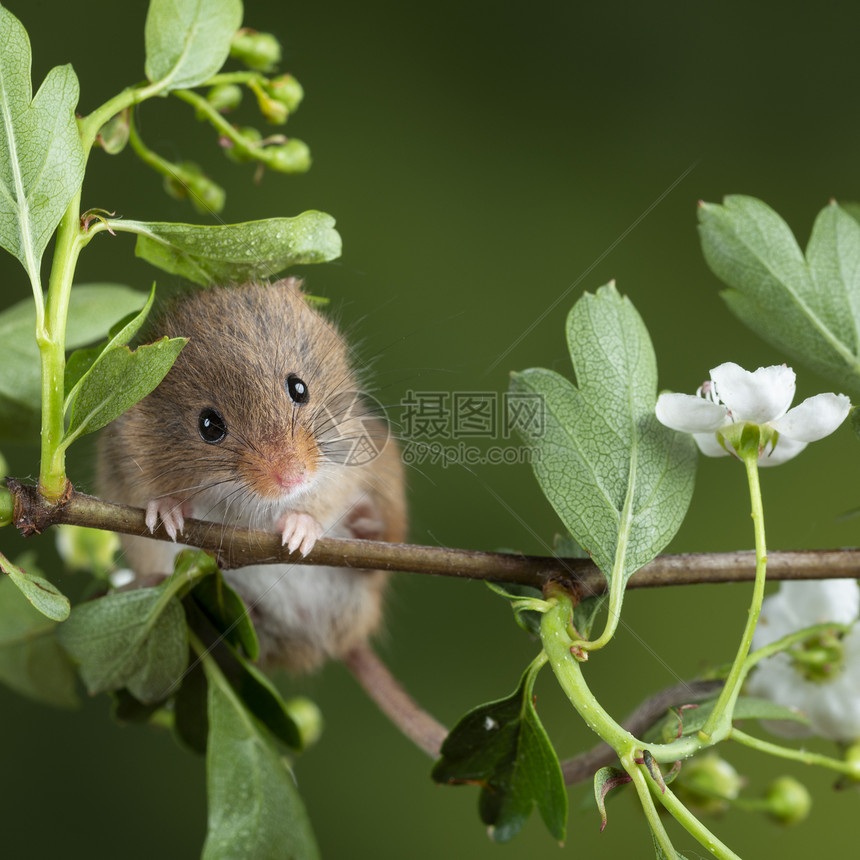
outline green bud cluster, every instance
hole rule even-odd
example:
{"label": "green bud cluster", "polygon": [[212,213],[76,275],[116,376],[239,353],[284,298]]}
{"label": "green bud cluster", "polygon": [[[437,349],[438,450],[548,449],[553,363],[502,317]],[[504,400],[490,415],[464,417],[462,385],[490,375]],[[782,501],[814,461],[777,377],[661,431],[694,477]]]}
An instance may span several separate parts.
{"label": "green bud cluster", "polygon": [[230,55],[254,70],[265,72],[270,71],[281,61],[281,47],[276,37],[270,33],[263,33],[247,28],[243,28],[236,32],[232,40],[230,48]]}
{"label": "green bud cluster", "polygon": [[226,194],[223,188],[206,176],[198,165],[192,162],[182,162],[175,165],[175,171],[173,175],[164,177],[164,186],[166,193],[177,199],[189,198],[197,211],[203,214],[222,211],[225,204]]}
{"label": "green bud cluster", "polygon": [[[243,96],[243,92],[241,87],[235,84],[221,84],[211,88],[207,95],[207,100],[211,106],[220,112],[228,112],[237,108],[241,103]],[[198,119],[205,119],[205,115],[198,111]]]}

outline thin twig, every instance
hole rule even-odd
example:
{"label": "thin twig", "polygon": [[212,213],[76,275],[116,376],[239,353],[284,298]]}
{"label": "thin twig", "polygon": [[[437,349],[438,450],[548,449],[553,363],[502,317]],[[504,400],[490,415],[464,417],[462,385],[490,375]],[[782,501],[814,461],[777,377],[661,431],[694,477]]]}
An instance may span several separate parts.
{"label": "thin twig", "polygon": [[[550,581],[560,581],[577,590],[583,597],[604,592],[606,580],[591,560],[485,552],[359,540],[321,538],[307,558],[287,551],[277,534],[187,518],[181,542],[211,551],[223,570],[264,563],[308,564],[399,571],[529,585],[541,589]],[[72,491],[66,501],[55,505],[41,498],[35,488],[10,478],[6,481],[15,499],[14,523],[26,537],[60,523],[80,525],[161,540],[170,540],[162,526],[150,535],[141,509],[106,502]],[[705,553],[660,556],[632,576],[627,588],[646,588],[685,584],[752,581],[755,570],[755,553],[751,552]],[[771,552],[768,557],[769,580],[847,578],[860,577],[860,549]]]}

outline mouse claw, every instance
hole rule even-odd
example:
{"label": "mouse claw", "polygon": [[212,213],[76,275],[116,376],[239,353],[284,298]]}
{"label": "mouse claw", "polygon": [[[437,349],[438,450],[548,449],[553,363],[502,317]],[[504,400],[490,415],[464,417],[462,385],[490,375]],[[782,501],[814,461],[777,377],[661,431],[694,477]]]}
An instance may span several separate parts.
{"label": "mouse claw", "polygon": [[303,556],[307,556],[313,548],[316,542],[323,532],[322,526],[309,514],[297,512],[290,512],[285,514],[279,519],[277,524],[282,536],[282,545],[286,545],[291,553],[300,550]]}
{"label": "mouse claw", "polygon": [[186,511],[187,503],[172,497],[162,497],[150,500],[146,507],[146,514],[145,521],[150,533],[154,532],[160,519],[170,538],[175,542],[178,535],[184,530],[184,518]]}

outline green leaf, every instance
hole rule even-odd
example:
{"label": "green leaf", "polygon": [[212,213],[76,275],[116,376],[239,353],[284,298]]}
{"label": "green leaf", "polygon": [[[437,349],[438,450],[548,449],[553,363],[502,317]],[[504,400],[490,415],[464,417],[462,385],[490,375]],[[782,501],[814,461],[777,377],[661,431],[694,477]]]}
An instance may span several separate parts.
{"label": "green leaf", "polygon": [[490,827],[492,838],[498,842],[508,841],[520,831],[535,804],[551,834],[561,843],[566,836],[567,795],[558,758],[534,709],[533,698],[534,681],[542,664],[540,657],[528,667],[514,693],[508,697],[478,707],[467,713],[455,726],[442,745],[440,759],[434,767],[432,777],[436,782],[451,784],[478,784],[482,786],[479,801],[479,811],[482,821]]}
{"label": "green leaf", "polygon": [[154,284],[144,306],[138,313],[127,315],[111,327],[108,340],[99,347],[77,351],[71,355],[67,363],[65,375],[65,384],[66,404],[72,404],[77,393],[93,370],[109,351],[127,345],[141,328],[151,309],[155,298],[155,287]]}
{"label": "green leaf", "polygon": [[124,346],[110,350],[95,363],[82,380],[71,408],[70,424],[63,441],[67,445],[74,437],[96,431],[112,421],[156,388],[172,366],[187,339],[164,337],[154,343],[141,346],[133,351]]}
{"label": "green leaf", "polygon": [[207,747],[208,831],[202,854],[203,860],[231,860],[238,857],[252,857],[259,860],[311,860],[319,857],[319,852],[293,776],[288,766],[245,708],[213,660],[204,658],[209,698],[208,708],[209,736]]}
{"label": "green leaf", "polygon": [[[0,313],[0,341],[3,345],[3,371],[0,375],[0,438],[37,442],[40,423],[41,385],[39,352],[35,340],[36,315],[33,299],[25,299]],[[90,344],[104,337],[111,325],[131,312],[139,310],[146,300],[145,295],[128,287],[114,284],[76,285],[71,292],[66,335],[66,348],[73,349]]]}
{"label": "green leaf", "polygon": [[207,698],[208,699],[206,678],[201,661],[197,660],[192,651],[189,661],[189,667],[174,700],[174,732],[179,741],[191,751],[203,755],[206,751],[208,732]]}
{"label": "green leaf", "polygon": [[205,286],[233,282],[240,283],[268,278],[293,265],[327,262],[341,256],[341,238],[334,228],[335,220],[329,215],[316,211],[308,211],[294,217],[276,218],[228,225],[212,226],[150,222],[117,221],[110,224],[113,228],[139,234],[134,253],[160,269]]}
{"label": "green leaf", "polygon": [[299,750],[304,746],[301,732],[278,691],[267,677],[254,665],[240,655],[233,647],[228,639],[217,630],[197,601],[196,587],[185,604],[189,626],[204,644],[244,705],[273,735],[293,750]]}
{"label": "green leaf", "polygon": [[849,418],[851,426],[856,435],[860,438],[860,406],[856,406],[850,411]]}
{"label": "green leaf", "polygon": [[788,225],[767,204],[753,198],[739,195],[726,197],[723,205],[703,204],[699,205],[700,235],[705,258],[712,271],[731,288],[721,294],[732,311],[758,335],[785,354],[816,371],[856,397],[860,391],[860,225],[834,202],[823,209],[816,219],[804,257]]}
{"label": "green leaf", "polygon": [[158,702],[170,695],[185,670],[188,654],[187,631],[182,607],[173,594],[175,584],[168,580],[158,587],[115,593],[74,607],[69,619],[58,632],[59,641],[79,664],[80,673],[91,694],[127,687],[130,693],[143,704]]}
{"label": "green leaf", "polygon": [[193,590],[192,595],[195,601],[218,632],[234,647],[241,647],[246,655],[252,660],[256,660],[259,655],[259,644],[256,633],[244,603],[237,593],[226,581],[220,571],[216,571],[215,575],[205,578]]}
{"label": "green leaf", "polygon": [[[685,709],[679,714],[677,710],[671,710],[647,731],[644,738],[647,742],[664,743],[673,741],[680,736],[693,735],[703,728],[712,711],[717,699],[716,694],[712,700],[700,703],[698,707]],[[798,711],[762,698],[740,696],[736,702],[732,718],[733,722],[740,720],[786,720],[797,723],[808,724],[807,716]]]}
{"label": "green leaf", "polygon": [[83,377],[87,373],[104,350],[104,344],[98,346],[75,350],[67,359],[64,374],[64,388],[67,398],[75,393],[75,388]]}
{"label": "green leaf", "polygon": [[0,680],[18,693],[44,703],[60,707],[74,707],[79,703],[75,690],[76,675],[70,660],[54,638],[55,624],[32,606],[9,578],[0,576]]}
{"label": "green leaf", "polygon": [[32,101],[30,73],[31,63],[30,43],[25,29],[13,14],[0,5],[0,245],[21,261],[34,285],[40,283],[39,273],[41,258],[52,234],[83,181],[85,160],[75,117],[79,93],[78,81],[71,65],[52,68]]}
{"label": "green leaf", "polygon": [[531,601],[544,602],[543,593],[538,589],[530,586],[513,583],[497,583],[486,581],[485,583],[490,590],[499,595],[506,598],[511,602],[517,624],[528,633],[536,637],[540,637],[540,627],[541,613],[528,606]]}
{"label": "green leaf", "polygon": [[554,555],[559,558],[570,558],[583,559],[588,558],[588,554],[571,535],[567,534],[555,535],[553,550]]}
{"label": "green leaf", "polygon": [[631,776],[624,770],[607,766],[602,768],[595,773],[593,782],[594,788],[594,796],[601,818],[601,831],[606,828],[607,820],[605,801],[607,794],[613,789],[631,782]]}
{"label": "green leaf", "polygon": [[241,0],[151,0],[145,25],[146,75],[151,82],[161,84],[164,91],[197,86],[210,78],[220,70],[229,55],[231,38],[241,24],[243,11]]}
{"label": "green leaf", "polygon": [[163,707],[164,702],[157,702],[146,704],[139,702],[127,689],[123,688],[110,693],[113,699],[112,716],[119,724],[141,724],[150,722],[153,718]]}
{"label": "green leaf", "polygon": [[567,340],[579,387],[553,371],[538,368],[512,375],[511,388],[514,394],[539,398],[543,404],[543,424],[511,415],[524,442],[540,454],[533,459],[535,474],[543,490],[571,535],[586,550],[609,581],[620,575],[624,582],[664,548],[681,525],[692,495],[697,452],[691,436],[674,432],[659,423],[654,413],[656,398],[656,362],[648,333],[633,305],[610,284],[577,300],[567,319]]}
{"label": "green leaf", "polygon": [[[17,587],[35,609],[48,618],[55,621],[64,621],[70,616],[70,603],[68,599],[58,588],[45,578],[35,573],[28,573],[19,566],[12,563],[0,552],[0,569]],[[29,553],[18,561],[30,567],[34,564],[34,554]]]}

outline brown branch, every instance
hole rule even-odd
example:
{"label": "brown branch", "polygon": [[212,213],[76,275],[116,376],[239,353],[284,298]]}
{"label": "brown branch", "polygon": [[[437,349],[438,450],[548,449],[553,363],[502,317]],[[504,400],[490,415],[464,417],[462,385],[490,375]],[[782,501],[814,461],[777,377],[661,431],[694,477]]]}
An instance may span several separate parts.
{"label": "brown branch", "polygon": [[[368,541],[321,538],[307,558],[284,549],[279,535],[188,518],[182,537],[182,543],[212,551],[222,569],[233,569],[251,564],[280,562],[401,571],[530,585],[541,589],[552,580],[561,581],[577,589],[583,597],[605,591],[605,579],[591,560],[583,559],[520,555]],[[6,480],[15,500],[14,523],[25,536],[41,532],[53,524],[75,524],[162,540],[170,540],[161,526],[150,535],[141,509],[109,503],[74,491],[58,505],[41,498],[36,489],[11,478]],[[751,581],[754,577],[755,555],[751,552],[681,554],[658,557],[631,577],[627,588],[645,588],[684,584]],[[768,557],[768,578],[774,580],[860,577],[860,549],[771,552]]]}
{"label": "brown branch", "polygon": [[[282,562],[402,571],[531,585],[540,588],[552,580],[564,582],[586,596],[604,591],[605,579],[590,560],[493,553],[356,540],[320,539],[306,559],[283,548],[279,535],[188,518],[182,537],[183,543],[212,551],[223,570],[255,563]],[[170,540],[162,526],[150,535],[141,509],[106,502],[73,491],[55,505],[40,496],[36,488],[9,478],[6,483],[14,498],[13,522],[24,536],[40,533],[54,524],[73,524],[162,540]],[[389,719],[423,751],[436,758],[448,730],[412,699],[375,653],[365,646],[349,652],[343,660],[356,679]],[[709,582],[740,582],[754,579],[755,552],[687,554],[659,557],[633,575],[627,587],[651,587]],[[768,574],[771,579],[806,579],[860,576],[860,549],[775,552],[768,556]],[[644,701],[622,725],[637,737],[671,706],[703,700],[719,689],[721,681],[680,683]],[[617,753],[602,742],[590,750],[561,764],[566,785],[587,780],[601,767],[613,762]]]}

